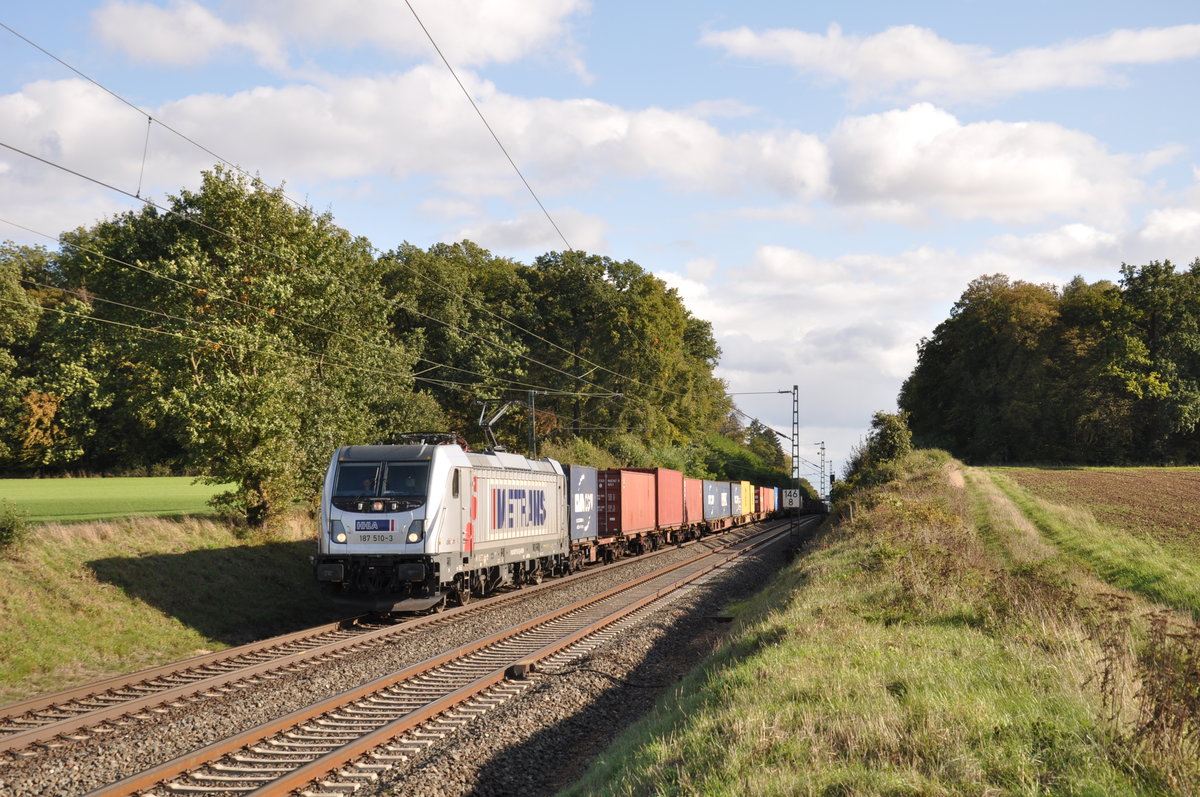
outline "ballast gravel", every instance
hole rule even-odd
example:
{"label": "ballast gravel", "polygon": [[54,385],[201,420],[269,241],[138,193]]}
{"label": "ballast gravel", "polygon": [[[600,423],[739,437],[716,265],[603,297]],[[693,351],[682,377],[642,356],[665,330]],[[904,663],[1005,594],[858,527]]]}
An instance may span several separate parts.
{"label": "ballast gravel", "polygon": [[431,795],[488,797],[552,795],[578,779],[620,733],[652,708],[659,697],[721,644],[730,626],[722,612],[731,604],[755,594],[785,562],[786,541],[740,558],[715,576],[623,631],[610,642],[562,668],[562,673],[534,673],[531,686],[522,694],[450,734],[443,741],[385,773],[371,787],[359,790],[355,795]]}
{"label": "ballast gravel", "polygon": [[[651,707],[659,693],[714,648],[727,626],[714,617],[725,605],[755,592],[783,562],[784,542],[747,555],[581,660],[565,667],[565,675],[536,675],[526,692],[462,727],[356,794],[469,795],[548,794],[575,779],[623,728]],[[25,754],[0,758],[0,794],[16,797],[80,795],[469,642],[507,628],[695,554],[696,549],[688,547],[525,597],[450,624],[427,628],[356,653],[230,690],[227,694],[174,704],[146,719],[129,719],[79,741],[65,740]]]}

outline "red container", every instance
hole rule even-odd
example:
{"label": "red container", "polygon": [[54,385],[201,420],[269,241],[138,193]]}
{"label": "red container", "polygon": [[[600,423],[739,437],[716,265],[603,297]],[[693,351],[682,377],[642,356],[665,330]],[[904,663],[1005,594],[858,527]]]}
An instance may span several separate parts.
{"label": "red container", "polygon": [[619,535],[634,536],[654,530],[656,519],[656,495],[654,474],[625,469],[600,470],[598,477],[599,524],[602,537],[611,537]]}
{"label": "red container", "polygon": [[661,468],[633,468],[628,470],[641,473],[648,473],[654,476],[656,495],[656,526],[660,530],[682,527],[684,521],[684,479],[682,473],[676,470]]}
{"label": "red container", "polygon": [[704,521],[704,500],[703,481],[699,479],[684,478],[683,482],[684,502],[684,524],[696,524]]}
{"label": "red container", "polygon": [[756,507],[757,512],[761,513],[774,512],[773,501],[774,494],[771,488],[763,487],[756,487],[757,496]]}

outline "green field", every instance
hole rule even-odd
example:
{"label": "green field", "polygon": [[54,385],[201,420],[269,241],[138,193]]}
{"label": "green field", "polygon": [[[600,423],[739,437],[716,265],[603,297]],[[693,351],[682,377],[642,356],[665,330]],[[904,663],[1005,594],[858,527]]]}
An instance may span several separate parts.
{"label": "green field", "polygon": [[210,497],[229,488],[197,483],[193,477],[137,477],[98,478],[0,479],[0,497],[28,514],[29,519],[36,522],[69,522],[143,516],[169,516],[199,514],[210,514],[214,511],[207,503]]}

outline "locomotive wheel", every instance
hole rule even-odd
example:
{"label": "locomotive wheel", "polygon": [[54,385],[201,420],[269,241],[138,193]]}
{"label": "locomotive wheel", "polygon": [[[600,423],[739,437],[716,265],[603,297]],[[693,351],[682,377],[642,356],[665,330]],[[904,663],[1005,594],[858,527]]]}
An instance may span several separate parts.
{"label": "locomotive wheel", "polygon": [[464,586],[454,590],[453,595],[455,602],[460,606],[467,606],[471,601],[472,597],[472,593],[469,586]]}

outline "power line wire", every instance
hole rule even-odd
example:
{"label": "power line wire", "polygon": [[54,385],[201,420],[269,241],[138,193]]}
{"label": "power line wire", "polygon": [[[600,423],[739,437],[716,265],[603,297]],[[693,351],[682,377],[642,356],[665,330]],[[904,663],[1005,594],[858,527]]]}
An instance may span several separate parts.
{"label": "power line wire", "polygon": [[[415,360],[433,366],[425,371],[406,374],[400,372],[386,371],[389,375],[417,377],[435,368],[444,368],[478,376],[485,380],[492,380],[516,386],[508,389],[524,389],[547,390],[544,386],[481,373],[473,370],[437,362],[422,356],[414,356]],[[216,294],[208,293],[210,298],[226,300],[247,308],[261,311],[271,318],[304,325],[348,340],[354,343],[364,343],[362,339],[353,337],[337,331],[260,308],[238,300]],[[166,318],[194,326],[211,326],[216,322],[199,319],[191,319],[105,298],[89,291],[88,298],[107,304]],[[203,290],[183,282],[97,252],[92,252],[103,258],[125,265],[166,281],[196,290]],[[45,283],[22,277],[20,281],[42,288],[59,291],[73,296],[77,295],[75,290]],[[381,343],[370,342],[386,354],[397,354],[394,350]],[[418,381],[439,384],[441,380],[425,378]],[[480,383],[476,383],[476,388],[493,387]],[[469,384],[448,382],[446,384]],[[76,246],[65,241],[67,246]]]}
{"label": "power line wire", "polygon": [[[145,202],[165,212],[175,212],[140,197],[151,124],[156,123],[244,176],[251,177],[246,171],[193,139],[160,120],[67,62],[0,21],[3,28],[90,83],[147,118],[147,129],[141,170],[137,189],[133,194],[86,175],[1,142],[2,146],[131,198]],[[573,249],[497,135],[412,5],[405,1],[418,24],[518,176],[563,241],[569,251]],[[479,304],[472,299],[468,299],[469,303],[502,322],[554,348],[577,357],[582,362],[628,382],[653,390],[682,397],[690,395],[666,387],[654,386],[594,363],[548,340]],[[599,389],[604,389],[588,381],[504,347],[499,347],[504,351]],[[468,332],[442,320],[416,311],[424,317],[478,338],[494,346],[499,346],[496,342]],[[213,232],[225,235],[232,240],[240,240],[189,217],[182,217]],[[279,257],[276,253],[270,252],[245,241],[239,241],[267,254]],[[280,192],[281,196],[301,208],[299,203]],[[377,255],[382,253],[375,247],[368,244]],[[457,367],[442,365],[453,370]],[[408,267],[423,278],[427,278]],[[456,369],[472,373],[465,369]]]}
{"label": "power line wire", "polygon": [[[137,191],[131,195],[127,192],[121,191],[125,195],[139,200],[149,139],[149,126],[156,123],[244,176],[253,179],[245,170],[162,121],[154,118],[151,114],[5,24],[0,22],[5,29],[90,83],[147,118],[147,130],[142,163],[142,172],[139,176]],[[486,119],[412,5],[405,0],[415,19],[495,141],[569,250],[573,249]],[[548,340],[479,304],[471,299],[467,299],[473,306],[528,335],[559,350],[577,357],[582,362],[634,384],[685,398],[689,395],[663,387],[657,387],[599,365]],[[280,192],[281,196],[299,208],[304,205]],[[120,191],[112,186],[94,181],[107,188]],[[370,249],[378,255],[382,253],[372,245]],[[76,172],[71,172],[77,176],[87,177]],[[440,319],[428,317],[439,323]],[[427,278],[414,270],[421,278]]]}
{"label": "power line wire", "polygon": [[[139,197],[125,190],[109,184],[103,181],[29,152],[1,140],[0,146],[37,161],[108,189],[145,204],[235,242],[249,247],[262,254],[279,259],[290,265],[299,266],[295,261],[224,231],[213,227],[203,222],[146,198]],[[605,390],[601,386],[563,370],[539,361],[455,325],[411,308],[406,308],[423,317],[444,325],[454,330],[479,339],[488,344],[540,366],[582,382],[599,390]]]}
{"label": "power line wire", "polygon": [[[252,176],[240,167],[161,120],[154,117],[148,112],[88,75],[1,21],[0,26],[31,46],[128,107],[147,118],[148,128],[152,124],[157,124],[173,134],[246,177]],[[288,201],[299,207],[301,203],[285,196]],[[142,161],[144,170],[145,154]],[[147,143],[149,136],[149,128],[147,134]],[[140,192],[140,179],[138,194]]]}
{"label": "power line wire", "polygon": [[529,192],[569,251],[573,248],[515,162],[458,76],[456,72],[419,16],[409,0],[404,0],[413,16],[473,108]]}

